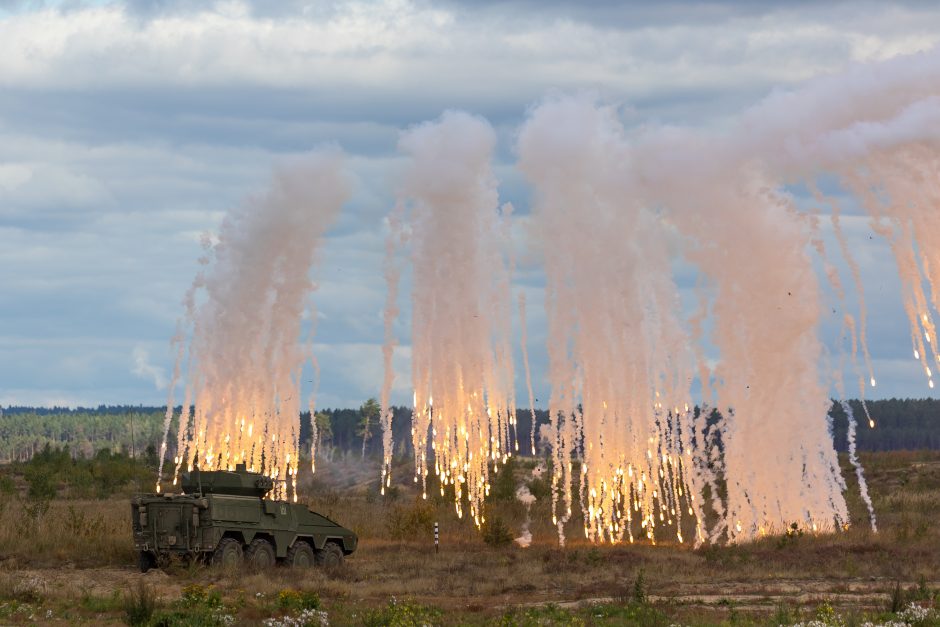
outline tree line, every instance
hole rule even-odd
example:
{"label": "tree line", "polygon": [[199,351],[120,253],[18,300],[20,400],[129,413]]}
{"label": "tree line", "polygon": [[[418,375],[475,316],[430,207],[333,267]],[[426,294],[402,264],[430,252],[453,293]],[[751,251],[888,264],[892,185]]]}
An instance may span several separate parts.
{"label": "tree line", "polygon": [[[145,456],[148,447],[159,449],[166,408],[121,405],[92,408],[48,408],[14,407],[0,408],[0,463],[27,461],[49,446],[53,448],[67,448],[73,457],[91,458],[104,449],[133,457]],[[874,429],[869,427],[864,409],[859,401],[849,401],[858,424],[856,439],[858,450],[865,451],[940,449],[940,399],[886,399],[867,402],[868,410],[876,424]],[[326,408],[315,413],[319,455],[329,459],[342,456],[378,457],[382,452],[382,437],[378,402],[370,398],[358,408]],[[394,456],[402,458],[413,455],[411,440],[411,408],[395,406],[393,410],[392,428],[395,445]],[[830,414],[835,448],[841,452],[847,449],[847,418],[839,403],[833,402]],[[519,409],[516,415],[520,454],[530,455],[531,410]],[[302,450],[309,451],[312,443],[313,425],[309,411],[300,416]],[[537,431],[550,422],[547,410],[535,410]],[[169,456],[173,456],[177,425],[175,418],[171,426]]]}

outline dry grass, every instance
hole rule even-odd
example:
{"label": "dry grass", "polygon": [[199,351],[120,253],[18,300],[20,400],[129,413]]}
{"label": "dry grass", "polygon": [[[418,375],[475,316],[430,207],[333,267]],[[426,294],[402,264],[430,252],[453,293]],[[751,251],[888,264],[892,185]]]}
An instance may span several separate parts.
{"label": "dry grass", "polygon": [[35,504],[12,498],[0,514],[0,562],[7,568],[23,565],[47,567],[75,566],[80,567],[133,564],[136,558],[129,526],[129,506],[126,499],[101,501],[51,501],[46,512],[34,512]]}
{"label": "dry grass", "polygon": [[[368,479],[342,493],[320,485],[311,487],[312,507],[360,533],[360,548],[338,572],[311,571],[300,578],[286,570],[228,576],[199,565],[140,575],[135,571],[126,497],[100,501],[53,501],[44,514],[30,515],[22,502],[10,500],[0,515],[0,622],[22,622],[11,607],[27,607],[72,621],[121,622],[122,598],[114,594],[141,578],[153,587],[159,608],[177,608],[186,586],[196,584],[217,592],[226,611],[247,625],[287,612],[274,601],[284,589],[317,592],[335,624],[359,624],[377,617],[392,597],[442,609],[441,623],[481,623],[499,618],[513,607],[592,600],[626,607],[642,572],[643,586],[652,602],[676,620],[707,624],[719,620],[770,620],[780,606],[812,608],[828,600],[839,612],[872,613],[887,605],[896,581],[909,590],[920,586],[924,599],[940,586],[940,528],[934,523],[940,503],[940,453],[878,453],[863,457],[881,531],[875,535],[868,527],[864,508],[848,471],[850,511],[858,523],[844,533],[829,536],[773,537],[748,545],[698,549],[675,544],[590,546],[572,525],[567,548],[560,549],[544,503],[537,503],[532,512],[532,547],[488,548],[470,522],[456,519],[452,504],[436,497],[424,501],[410,485],[399,486],[396,497],[380,498]],[[504,500],[490,505],[487,515],[502,518],[515,532],[521,528],[526,512],[520,504]],[[441,551],[435,554],[430,523],[440,522]],[[561,613],[582,610],[560,608]]]}

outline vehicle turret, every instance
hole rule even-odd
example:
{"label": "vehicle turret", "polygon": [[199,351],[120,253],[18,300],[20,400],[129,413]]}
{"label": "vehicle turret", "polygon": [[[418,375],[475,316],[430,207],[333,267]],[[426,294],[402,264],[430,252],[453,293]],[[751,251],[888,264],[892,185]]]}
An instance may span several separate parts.
{"label": "vehicle turret", "polygon": [[211,471],[202,471],[197,468],[192,471],[181,476],[181,488],[185,494],[223,494],[227,495],[263,497],[273,488],[273,480],[265,475],[247,470],[246,465],[242,463],[237,465],[234,471],[219,470]]}

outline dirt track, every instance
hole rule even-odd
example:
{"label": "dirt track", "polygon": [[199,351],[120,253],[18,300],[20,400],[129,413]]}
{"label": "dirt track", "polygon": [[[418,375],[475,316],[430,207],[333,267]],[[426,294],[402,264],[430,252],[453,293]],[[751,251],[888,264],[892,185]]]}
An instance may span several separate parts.
{"label": "dirt track", "polygon": [[[675,593],[667,595],[649,594],[648,601],[655,603],[664,603],[697,607],[733,606],[736,610],[766,612],[781,604],[798,605],[816,605],[827,602],[834,607],[846,607],[875,610],[883,609],[890,600],[890,592],[896,582],[869,578],[849,580],[782,580],[774,582],[723,582],[717,585],[689,584],[679,584]],[[585,604],[616,602],[617,598],[609,597],[561,601],[555,604],[561,607],[574,607]],[[939,581],[927,585],[938,586]]]}
{"label": "dirt track", "polygon": [[[826,602],[835,607],[878,609],[884,608],[895,585],[894,581],[876,578],[834,579],[785,580],[754,582],[724,582],[713,584],[672,584],[667,595],[651,590],[648,598],[651,602],[696,607],[731,607],[743,611],[768,611],[781,604],[798,605],[814,605]],[[86,596],[106,597],[128,589],[141,579],[153,586],[158,596],[168,600],[178,598],[182,588],[190,582],[186,578],[172,577],[159,569],[142,574],[133,568],[100,568],[82,569],[65,567],[60,569],[24,569],[8,572],[28,581],[45,595],[62,598],[80,598]],[[499,606],[530,606],[554,604],[560,607],[573,607],[586,604],[617,602],[615,597],[551,598],[551,592],[534,590],[517,594],[511,601],[504,594],[488,600]],[[476,597],[463,599],[452,598],[453,605],[486,603],[488,599]],[[354,583],[350,583],[349,596],[358,596]],[[933,589],[940,588],[939,581],[926,584]],[[541,599],[526,603],[526,597]],[[437,602],[444,601],[437,595]]]}

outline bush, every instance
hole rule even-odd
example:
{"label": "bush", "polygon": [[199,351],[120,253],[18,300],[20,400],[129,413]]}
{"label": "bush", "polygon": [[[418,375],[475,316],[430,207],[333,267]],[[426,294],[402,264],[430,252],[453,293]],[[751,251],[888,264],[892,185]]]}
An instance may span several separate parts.
{"label": "bush", "polygon": [[34,502],[50,500],[58,496],[59,488],[64,485],[67,498],[107,498],[129,485],[151,485],[154,471],[145,462],[121,453],[112,454],[109,449],[101,449],[90,460],[78,455],[74,460],[68,447],[52,448],[47,445],[28,462],[15,464],[14,471],[22,473],[28,486],[27,495]]}
{"label": "bush", "polygon": [[53,471],[47,467],[35,465],[29,467],[25,475],[28,486],[27,496],[32,501],[38,502],[51,500],[57,496],[57,483],[53,475]]}
{"label": "bush", "polygon": [[891,613],[898,613],[905,607],[905,594],[900,584],[900,581],[896,581],[896,584],[891,594],[888,609]]}
{"label": "bush", "polygon": [[42,603],[45,597],[45,584],[41,578],[29,576],[14,576],[2,575],[0,578],[0,600],[7,601],[13,601],[30,604],[38,604]]}
{"label": "bush", "polygon": [[592,618],[605,620],[602,624],[640,625],[647,627],[664,627],[672,623],[664,613],[652,605],[643,603],[628,603],[624,605],[608,604],[595,605],[588,610]]}
{"label": "bush", "polygon": [[504,465],[498,461],[493,464],[490,476],[490,491],[487,500],[491,502],[496,501],[515,501],[516,497],[516,489],[515,472],[516,464],[515,457],[509,457]]}
{"label": "bush", "polygon": [[181,597],[178,603],[179,606],[185,608],[196,608],[221,609],[223,604],[220,593],[216,590],[212,590],[196,583],[184,587],[181,592]]}
{"label": "bush", "polygon": [[365,613],[362,624],[368,627],[422,627],[442,624],[442,612],[435,608],[424,606],[408,601],[399,601],[393,597],[385,608],[378,610],[372,610]]}
{"label": "bush", "polygon": [[15,484],[13,480],[10,476],[6,475],[2,475],[0,478],[0,495],[7,496],[11,496],[15,493],[16,489]]}
{"label": "bush", "polygon": [[315,610],[320,608],[320,599],[317,593],[313,591],[299,591],[291,589],[282,589],[278,595],[278,605],[281,609],[290,611]]}
{"label": "bush", "polygon": [[786,530],[784,534],[777,539],[776,546],[778,549],[782,549],[795,543],[798,539],[803,537],[804,533],[797,522],[793,522]]}
{"label": "bush", "polygon": [[541,478],[534,478],[528,481],[526,485],[531,495],[539,501],[545,501],[551,498],[551,486],[547,471]]}
{"label": "bush", "polygon": [[216,590],[197,584],[191,584],[182,589],[180,598],[171,610],[162,612],[154,617],[151,624],[157,627],[221,627],[234,624],[235,618],[227,612],[222,600],[221,594]]}
{"label": "bush", "polygon": [[494,547],[501,547],[511,544],[513,540],[513,536],[507,525],[503,521],[500,517],[495,516],[482,525],[481,530],[481,535],[484,542],[488,545]]}
{"label": "bush", "polygon": [[640,625],[644,627],[664,627],[671,624],[669,618],[661,611],[650,605],[626,602],[597,604],[575,608],[561,608],[552,604],[527,608],[515,608],[506,612],[497,623],[501,627],[524,627],[540,625],[563,625],[583,627],[585,625]]}
{"label": "bush", "polygon": [[815,613],[817,622],[827,625],[838,625],[841,623],[841,619],[836,613],[831,604],[827,603],[823,603],[817,607]]}
{"label": "bush", "polygon": [[424,538],[431,538],[435,516],[435,511],[433,507],[422,500],[418,500],[410,506],[394,505],[387,510],[386,527],[391,538],[395,540],[414,540]]}
{"label": "bush", "polygon": [[633,588],[633,601],[637,604],[645,604],[647,601],[646,585],[643,568],[639,568],[637,572]]}
{"label": "bush", "polygon": [[68,505],[66,517],[64,523],[64,529],[68,536],[85,538],[97,536],[104,530],[105,526],[104,519],[100,516],[89,516],[83,511],[78,510],[72,505]]}
{"label": "bush", "polygon": [[156,600],[153,590],[145,584],[143,580],[138,580],[137,586],[124,596],[124,604],[125,620],[127,624],[132,626],[145,625],[149,623],[153,616],[156,608]]}

